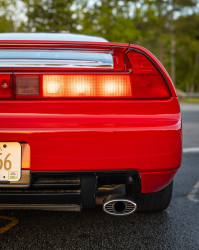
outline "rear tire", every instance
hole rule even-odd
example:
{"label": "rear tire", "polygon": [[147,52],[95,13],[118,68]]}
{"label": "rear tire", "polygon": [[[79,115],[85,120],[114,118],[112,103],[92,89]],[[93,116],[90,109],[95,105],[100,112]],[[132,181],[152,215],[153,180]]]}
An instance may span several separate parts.
{"label": "rear tire", "polygon": [[137,205],[137,211],[143,211],[141,212],[151,211],[149,212],[156,211],[160,211],[166,209],[169,205],[172,197],[173,185],[173,180],[170,184],[161,190],[157,192],[151,193],[141,193],[141,190],[136,187],[135,185],[127,184],[126,187],[126,194],[132,198],[133,200]]}

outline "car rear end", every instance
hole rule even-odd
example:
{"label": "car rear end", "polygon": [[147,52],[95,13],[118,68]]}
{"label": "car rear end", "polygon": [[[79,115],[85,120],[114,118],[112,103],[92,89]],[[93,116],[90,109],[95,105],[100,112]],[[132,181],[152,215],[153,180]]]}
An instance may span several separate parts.
{"label": "car rear end", "polygon": [[[160,62],[148,51],[140,46],[107,42],[102,40],[94,41],[88,37],[80,39],[78,37],[58,39],[55,33],[49,40],[49,35],[40,40],[32,38],[18,39],[9,38],[0,40],[0,149],[0,208],[38,208],[49,209],[53,208],[79,211],[83,208],[92,208],[97,204],[106,204],[109,214],[128,214],[136,210],[136,203],[133,197],[109,197],[105,195],[99,196],[100,191],[113,189],[123,184],[130,187],[139,189],[142,194],[158,192],[170,184],[181,163],[182,147],[181,117],[179,104],[173,84],[168,74]],[[117,202],[128,200],[125,204],[126,213],[120,207],[117,212],[114,207]],[[112,203],[108,200],[117,200]]]}

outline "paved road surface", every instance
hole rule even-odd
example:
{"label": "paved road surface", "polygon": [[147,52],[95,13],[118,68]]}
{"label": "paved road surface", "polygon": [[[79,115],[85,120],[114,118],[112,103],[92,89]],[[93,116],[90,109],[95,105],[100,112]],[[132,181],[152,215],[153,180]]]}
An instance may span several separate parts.
{"label": "paved road surface", "polygon": [[191,147],[199,147],[199,104],[188,104],[183,103],[181,106],[183,122],[183,146],[184,148]]}
{"label": "paved road surface", "polygon": [[[80,213],[70,212],[34,211],[13,210],[11,211],[0,211],[0,229],[9,223],[3,216],[15,218],[19,220],[17,225],[13,226],[10,230],[0,234],[0,249],[48,249],[148,249],[182,249],[199,249],[199,153],[186,153],[183,157],[182,167],[177,174],[174,180],[174,192],[172,202],[166,211],[154,213],[136,213],[131,216],[123,217],[112,217],[104,213],[101,207],[97,207],[93,210],[85,210]],[[181,104],[182,112],[184,135],[184,147],[199,147],[199,105]]]}

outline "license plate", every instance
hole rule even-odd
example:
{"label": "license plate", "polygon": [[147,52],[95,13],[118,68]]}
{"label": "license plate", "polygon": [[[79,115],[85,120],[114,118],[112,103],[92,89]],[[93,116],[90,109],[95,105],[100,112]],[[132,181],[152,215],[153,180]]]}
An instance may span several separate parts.
{"label": "license plate", "polygon": [[21,147],[20,143],[16,142],[0,142],[0,181],[16,181],[20,180],[21,176]]}

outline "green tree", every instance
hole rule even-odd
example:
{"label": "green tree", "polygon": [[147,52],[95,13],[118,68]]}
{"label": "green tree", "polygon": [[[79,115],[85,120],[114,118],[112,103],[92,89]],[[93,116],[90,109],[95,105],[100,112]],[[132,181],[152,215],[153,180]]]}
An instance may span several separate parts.
{"label": "green tree", "polygon": [[[177,38],[176,51],[176,83],[177,87],[184,89],[182,90],[192,91],[196,90],[199,91],[199,15],[195,13],[187,16],[182,16],[178,18],[175,22],[175,33]],[[189,85],[192,88],[188,88]]]}
{"label": "green tree", "polygon": [[12,19],[14,11],[15,6],[15,2],[11,0],[7,0],[7,1],[0,0],[0,24],[1,22],[0,28],[0,32],[2,33],[7,32],[11,32],[15,31],[15,28],[13,19]]}
{"label": "green tree", "polygon": [[75,32],[76,30],[77,22],[76,18],[73,18],[73,14],[75,17],[75,11],[77,10],[72,10],[72,5],[76,2],[73,0],[21,0],[25,4],[26,10],[26,15],[28,19],[27,23],[23,22],[19,30],[22,31],[51,32],[61,32],[59,31],[68,32]]}
{"label": "green tree", "polygon": [[138,40],[140,33],[132,20],[129,16],[129,6],[128,1],[106,0],[100,0],[102,1],[97,1],[91,6],[88,1],[84,1],[82,6],[83,18],[81,23],[82,27],[79,32],[86,34],[90,34],[94,35],[101,36],[112,42],[127,42],[132,43]]}
{"label": "green tree", "polygon": [[150,49],[159,59],[164,64],[165,48],[166,44],[168,48],[168,42],[170,42],[170,59],[169,66],[166,61],[166,65],[169,70],[175,83],[175,47],[176,39],[174,29],[175,31],[175,16],[179,16],[183,15],[184,11],[191,8],[195,7],[198,1],[194,0],[143,0],[142,10],[139,15],[143,20],[145,24],[143,28],[144,33],[142,43]]}

